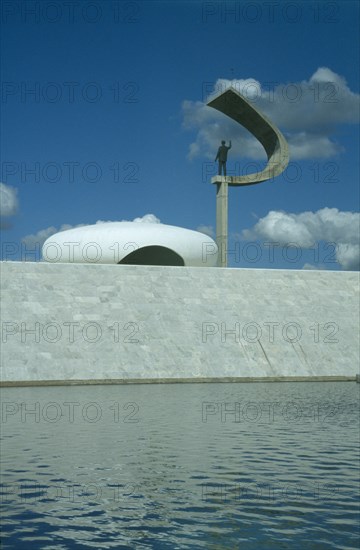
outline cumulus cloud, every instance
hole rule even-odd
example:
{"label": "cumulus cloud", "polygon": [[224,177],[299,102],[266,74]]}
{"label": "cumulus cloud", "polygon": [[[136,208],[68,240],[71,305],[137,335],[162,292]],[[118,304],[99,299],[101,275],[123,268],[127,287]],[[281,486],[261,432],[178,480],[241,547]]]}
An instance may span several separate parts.
{"label": "cumulus cloud", "polygon": [[132,220],[122,219],[124,220],[105,220],[107,221],[99,220],[95,223],[97,224],[104,223],[113,223],[117,221],[126,222],[148,223],[161,223],[159,218],[158,218],[153,214],[145,214],[145,215],[141,217],[137,217]]}
{"label": "cumulus cloud", "polygon": [[315,133],[311,134],[304,131],[296,133],[287,137],[291,158],[300,160],[314,157],[314,153],[316,150],[316,158],[327,158],[332,157],[345,150],[343,147],[328,137],[327,136]]}
{"label": "cumulus cloud", "polygon": [[10,227],[10,224],[7,218],[14,216],[17,212],[18,208],[17,189],[0,182],[0,208],[1,228],[4,229]]}
{"label": "cumulus cloud", "polygon": [[142,222],[147,223],[161,223],[159,219],[153,214],[147,214],[142,217],[138,217],[131,221],[142,223]]}
{"label": "cumulus cloud", "polygon": [[197,231],[206,235],[212,238],[215,236],[215,232],[213,226],[201,225],[197,227],[196,230]]}
{"label": "cumulus cloud", "polygon": [[360,270],[360,244],[342,243],[338,243],[336,250],[336,256],[337,260],[342,266],[346,270]]}
{"label": "cumulus cloud", "polygon": [[314,212],[308,211],[296,214],[279,211],[271,211],[263,218],[259,219],[253,227],[242,232],[241,237],[246,240],[259,239],[268,242],[283,244],[293,243],[302,248],[312,248],[317,241],[324,241],[335,244],[336,261],[346,270],[357,270],[360,266],[360,249],[359,245],[360,225],[360,213],[341,211],[335,208],[324,208]]}
{"label": "cumulus cloud", "polygon": [[307,270],[323,270],[325,269],[324,266],[320,265],[314,265],[309,263],[305,263],[302,269]]}
{"label": "cumulus cloud", "polygon": [[194,142],[190,144],[188,155],[189,160],[201,156],[212,159],[221,139],[233,139],[233,154],[243,158],[259,159],[266,158],[262,147],[252,135],[229,118],[206,106],[206,102],[213,96],[231,87],[242,94],[274,122],[284,133],[288,141],[292,160],[308,158],[328,158],[342,152],[342,148],[332,137],[337,125],[345,123],[359,123],[360,96],[350,90],[344,78],[326,67],[319,67],[308,80],[291,83],[266,82],[262,84],[253,78],[228,80],[218,79],[204,102],[184,101],[182,105],[184,129],[196,130],[197,134]]}
{"label": "cumulus cloud", "polygon": [[[22,242],[29,248],[34,248],[37,246],[42,246],[46,240],[54,234],[60,232],[71,229],[84,226],[90,224],[81,224],[73,225],[67,224],[63,224],[58,228],[51,226],[47,228],[39,230],[38,233],[30,234],[22,238]],[[147,214],[142,217],[138,217],[132,220],[120,220],[121,221],[127,221],[151,223],[160,223],[160,220],[153,214]],[[112,223],[119,220],[105,221],[99,220],[95,224],[106,223]]]}
{"label": "cumulus cloud", "polygon": [[27,235],[22,238],[22,242],[29,248],[34,248],[37,246],[41,247],[48,238],[54,234],[63,231],[77,227],[85,226],[85,224],[74,225],[66,224],[62,224],[59,229],[53,226],[47,227],[49,228],[39,230],[37,233]]}

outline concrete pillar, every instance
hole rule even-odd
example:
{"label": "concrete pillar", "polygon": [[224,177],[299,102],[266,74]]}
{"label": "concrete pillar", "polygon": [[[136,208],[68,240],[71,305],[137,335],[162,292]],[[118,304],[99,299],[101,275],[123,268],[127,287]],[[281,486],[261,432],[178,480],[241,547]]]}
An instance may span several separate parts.
{"label": "concrete pillar", "polygon": [[217,187],[216,196],[216,241],[218,248],[218,261],[217,263],[218,267],[227,267],[228,231],[228,183],[223,176],[222,181],[216,183]]}

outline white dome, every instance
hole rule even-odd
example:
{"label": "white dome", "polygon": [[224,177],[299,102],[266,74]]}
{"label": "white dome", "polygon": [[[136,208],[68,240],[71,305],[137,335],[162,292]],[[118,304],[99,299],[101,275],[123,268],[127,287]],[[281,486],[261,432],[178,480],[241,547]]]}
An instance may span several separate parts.
{"label": "white dome", "polygon": [[49,262],[75,263],[126,264],[161,265],[179,265],[205,267],[211,267],[216,265],[217,255],[217,246],[213,239],[202,233],[178,227],[156,223],[138,222],[106,222],[93,225],[79,227],[54,234],[45,241],[42,250],[43,259]]}

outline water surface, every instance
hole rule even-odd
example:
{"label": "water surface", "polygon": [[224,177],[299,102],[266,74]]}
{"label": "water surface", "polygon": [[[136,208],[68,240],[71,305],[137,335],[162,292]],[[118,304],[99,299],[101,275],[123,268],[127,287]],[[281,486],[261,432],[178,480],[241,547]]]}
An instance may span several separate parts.
{"label": "water surface", "polygon": [[191,384],[9,388],[2,389],[1,447],[2,451],[2,548],[47,549],[119,548],[140,549],[249,549],[324,548],[359,549],[359,491],[359,385],[353,382],[314,383]]}

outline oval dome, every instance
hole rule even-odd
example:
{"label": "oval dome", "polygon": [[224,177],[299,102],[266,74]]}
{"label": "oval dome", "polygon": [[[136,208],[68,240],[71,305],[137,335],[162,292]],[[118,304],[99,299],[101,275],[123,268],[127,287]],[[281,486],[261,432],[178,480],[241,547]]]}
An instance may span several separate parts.
{"label": "oval dome", "polygon": [[92,225],[79,227],[57,233],[47,239],[42,248],[43,259],[49,262],[76,263],[125,264],[160,265],[179,265],[205,267],[211,267],[216,265],[217,255],[217,246],[214,240],[202,233],[187,229],[158,223],[138,222],[105,222]]}

